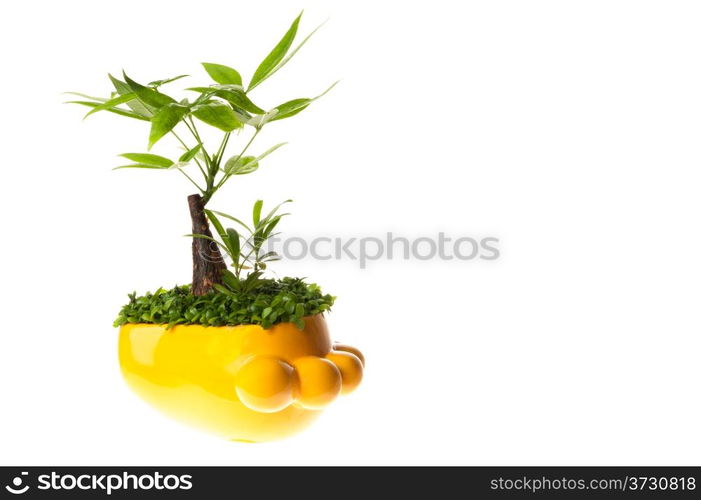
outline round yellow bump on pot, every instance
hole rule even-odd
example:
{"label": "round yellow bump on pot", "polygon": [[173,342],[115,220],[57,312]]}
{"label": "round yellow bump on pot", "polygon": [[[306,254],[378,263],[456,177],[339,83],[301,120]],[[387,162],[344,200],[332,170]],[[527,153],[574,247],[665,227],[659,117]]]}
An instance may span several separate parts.
{"label": "round yellow bump on pot", "polygon": [[281,411],[293,402],[293,369],[289,364],[277,358],[266,356],[253,356],[239,368],[236,374],[236,392],[241,402],[250,409],[265,413],[271,413]]}
{"label": "round yellow bump on pot", "polygon": [[307,356],[296,359],[293,364],[296,375],[294,396],[297,404],[309,410],[321,410],[334,400],[341,391],[342,384],[341,375],[337,367],[329,360],[315,356]]}
{"label": "round yellow bump on pot", "polygon": [[354,354],[344,351],[333,351],[327,355],[326,359],[332,362],[338,369],[341,375],[342,383],[341,394],[348,394],[357,388],[361,381],[363,376],[363,365],[360,359]]}
{"label": "round yellow bump on pot", "polygon": [[360,350],[354,347],[344,344],[338,343],[334,343],[333,350],[338,351],[342,351],[350,353],[355,355],[361,362],[364,367],[365,365],[365,360],[364,356]]}

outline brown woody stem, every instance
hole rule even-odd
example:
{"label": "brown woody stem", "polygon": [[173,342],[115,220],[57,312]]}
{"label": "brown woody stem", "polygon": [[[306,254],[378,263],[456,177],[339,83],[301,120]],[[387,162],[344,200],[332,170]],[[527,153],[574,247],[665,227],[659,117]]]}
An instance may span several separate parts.
{"label": "brown woody stem", "polygon": [[[193,270],[192,293],[199,296],[204,295],[213,289],[213,285],[222,283],[222,274],[226,266],[218,247],[213,241],[204,238],[192,237]],[[203,198],[198,193],[188,196],[189,209],[192,221],[192,234],[197,234],[212,237],[205,211]]]}

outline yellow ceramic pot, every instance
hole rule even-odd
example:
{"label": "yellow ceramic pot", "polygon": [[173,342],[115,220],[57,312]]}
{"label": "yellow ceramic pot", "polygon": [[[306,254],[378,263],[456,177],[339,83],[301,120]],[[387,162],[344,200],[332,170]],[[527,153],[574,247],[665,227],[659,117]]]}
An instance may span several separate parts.
{"label": "yellow ceramic pot", "polygon": [[141,324],[127,324],[120,327],[119,356],[122,372],[129,386],[144,399],[163,412],[179,420],[232,440],[257,442],[281,439],[304,429],[340,394],[347,394],[354,390],[362,379],[364,360],[358,349],[338,344],[332,345],[324,318],[320,314],[304,318],[305,328],[301,330],[291,323],[277,324],[267,330],[258,325],[211,327],[195,325],[179,325],[167,330],[165,325]]}

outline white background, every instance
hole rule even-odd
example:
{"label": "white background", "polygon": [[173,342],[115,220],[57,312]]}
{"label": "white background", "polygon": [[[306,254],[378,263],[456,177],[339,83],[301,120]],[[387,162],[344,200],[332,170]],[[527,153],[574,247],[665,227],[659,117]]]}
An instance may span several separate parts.
{"label": "white background", "polygon": [[[699,173],[701,146],[701,4],[690,1],[361,1],[336,2],[122,1],[109,7],[89,1],[4,2],[0,8],[2,54],[2,207],[0,362],[0,463],[14,464],[698,464],[701,460],[700,338],[701,252]],[[187,282],[190,276],[189,222],[185,197],[193,190],[176,172],[111,171],[119,153],[146,150],[147,125],[105,113],[80,121],[85,109],[62,104],[66,89],[104,95],[111,89],[105,74],[126,69],[141,82],[190,72],[192,84],[207,82],[200,60],[236,66],[247,78],[304,6],[303,34],[330,16],[330,21],[285,69],[255,91],[255,100],[267,108],[293,97],[312,96],[337,79],[343,80],[332,93],[295,118],[273,125],[262,136],[257,151],[282,140],[290,141],[254,174],[231,182],[212,203],[215,208],[243,214],[259,196],[270,203],[294,197],[293,215],[281,227],[290,234],[377,235],[389,231],[408,236],[447,234],[499,236],[502,256],[497,262],[378,261],[362,272],[354,262],[289,262],[276,265],[277,273],[305,275],[339,297],[329,321],[334,338],[361,347],[369,360],[364,384],[355,394],[333,405],[311,429],[288,441],[258,445],[232,444],[182,426],[159,415],[128,390],[119,375],[112,321],[127,292]],[[153,152],[174,153],[164,141]]]}

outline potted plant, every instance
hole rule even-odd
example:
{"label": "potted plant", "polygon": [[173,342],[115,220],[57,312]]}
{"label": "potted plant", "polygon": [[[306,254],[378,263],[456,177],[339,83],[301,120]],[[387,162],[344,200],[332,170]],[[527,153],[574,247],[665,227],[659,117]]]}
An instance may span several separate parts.
{"label": "potted plant", "polygon": [[[178,419],[233,440],[258,442],[283,438],[306,427],[336,396],[354,391],[362,378],[364,359],[358,349],[331,342],[323,315],[333,306],[334,297],[322,293],[319,287],[297,278],[275,279],[264,275],[269,264],[280,257],[265,247],[284,215],[280,210],[288,200],[265,212],[261,199],[254,203],[250,222],[210,208],[210,202],[223,185],[237,176],[254,173],[264,159],[283,144],[278,144],[257,155],[250,153],[265,126],[298,114],[330,89],[315,97],[292,99],[267,110],[252,102],[249,93],[283,67],[312,34],[292,49],[301,14],[258,67],[245,88],[240,73],[226,65],[202,63],[213,84],[189,87],[192,97],[178,100],[163,92],[162,87],[187,75],[140,84],[123,72],[122,79],[109,75],[114,90],[108,98],[98,98],[75,93],[80,99],[69,102],[91,107],[86,117],[102,110],[138,121],[151,122],[147,153],[125,153],[120,155],[132,163],[117,167],[179,171],[198,191],[187,198],[191,220],[193,283],[138,296],[132,293],[115,322],[119,329],[119,362],[126,381],[136,393],[162,411]],[[184,149],[177,159],[151,153],[151,148],[168,136]],[[219,130],[220,139],[214,149],[203,140],[197,126],[207,125]],[[240,145],[235,155],[229,152],[238,137]]]}

